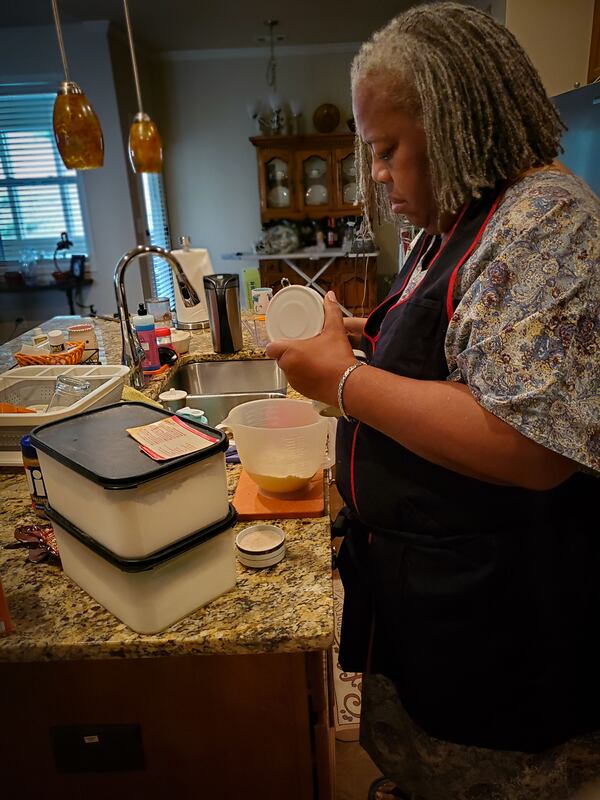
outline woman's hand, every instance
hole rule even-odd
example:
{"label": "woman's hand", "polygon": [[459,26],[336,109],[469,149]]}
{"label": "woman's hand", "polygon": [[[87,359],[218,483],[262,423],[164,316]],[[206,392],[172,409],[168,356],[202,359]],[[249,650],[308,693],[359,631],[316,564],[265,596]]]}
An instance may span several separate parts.
{"label": "woman's hand", "polygon": [[361,339],[367,319],[364,317],[343,317],[343,323],[352,347],[355,348],[359,348],[361,343]]}
{"label": "woman's hand", "polygon": [[329,291],[324,300],[325,321],[322,332],[313,338],[301,340],[281,340],[268,345],[266,351],[267,356],[276,359],[292,387],[305,396],[332,405],[337,405],[337,389],[340,378],[347,367],[356,362],[340,310],[334,292]]}

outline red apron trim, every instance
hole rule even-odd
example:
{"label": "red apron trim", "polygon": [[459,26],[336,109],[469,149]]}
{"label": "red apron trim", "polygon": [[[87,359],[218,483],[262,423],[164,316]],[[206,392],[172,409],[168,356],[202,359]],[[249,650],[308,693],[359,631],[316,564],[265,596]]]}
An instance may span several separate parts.
{"label": "red apron trim", "polygon": [[351,453],[350,470],[351,492],[352,500],[355,512],[358,514],[358,507],[356,499],[355,474],[355,455],[357,435],[360,424],[358,421],[355,428],[352,442]]}
{"label": "red apron trim", "polygon": [[[432,269],[448,243],[452,238],[466,211],[469,205],[467,202],[461,210],[448,236],[432,260],[427,270],[427,275],[431,274]],[[419,286],[420,281],[406,297],[402,297],[388,310],[388,314],[392,310],[398,307],[408,300],[412,296]],[[409,278],[411,277],[418,264],[420,255],[415,262],[411,271]],[[405,282],[404,287],[400,290],[401,295],[407,282]]]}
{"label": "red apron trim", "polygon": [[449,322],[453,315],[454,311],[452,298],[455,284],[459,270],[472,253],[477,246],[491,218],[497,209],[504,196],[503,191],[496,199],[471,245],[456,266],[451,275],[448,286],[446,301],[446,309]]}
{"label": "red apron trim", "polygon": [[[417,255],[413,268],[407,276],[400,290],[390,297],[386,297],[371,313],[367,319],[367,323],[370,318],[373,315],[385,304],[395,297],[402,294],[415,269],[416,264],[418,264],[422,255],[425,243],[429,235],[425,233],[422,240],[420,249]],[[373,337],[363,331],[363,335],[367,338],[374,350],[379,337],[379,332]]]}

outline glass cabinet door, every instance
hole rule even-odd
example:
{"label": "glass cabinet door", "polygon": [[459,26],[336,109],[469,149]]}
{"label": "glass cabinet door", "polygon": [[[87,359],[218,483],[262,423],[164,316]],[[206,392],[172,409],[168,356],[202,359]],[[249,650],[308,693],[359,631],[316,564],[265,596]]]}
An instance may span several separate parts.
{"label": "glass cabinet door", "polygon": [[272,209],[280,209],[291,208],[292,204],[292,199],[290,179],[290,164],[286,159],[279,157],[274,157],[264,162],[266,194],[266,207]]}
{"label": "glass cabinet door", "polygon": [[327,153],[313,153],[309,154],[303,154],[301,158],[301,183],[303,195],[303,204],[308,207],[322,206],[326,207],[331,204],[330,189],[329,159]]}
{"label": "glass cabinet door", "polygon": [[357,198],[357,180],[354,151],[338,151],[336,160],[338,167],[338,180],[339,204],[343,206],[353,206]]}

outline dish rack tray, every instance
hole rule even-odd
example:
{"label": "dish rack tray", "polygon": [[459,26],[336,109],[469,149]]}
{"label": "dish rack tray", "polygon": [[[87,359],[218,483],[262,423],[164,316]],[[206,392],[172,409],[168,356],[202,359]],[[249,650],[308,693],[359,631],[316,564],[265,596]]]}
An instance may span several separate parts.
{"label": "dish rack tray", "polygon": [[87,379],[93,388],[87,395],[68,407],[34,413],[0,413],[0,465],[20,464],[20,439],[36,426],[67,417],[83,411],[117,402],[121,399],[122,386],[129,371],[128,366],[116,365],[99,365],[51,366],[33,365],[35,366],[18,367],[0,375],[0,401],[23,407],[47,405],[53,396],[57,377],[61,375],[67,375],[73,378]]}

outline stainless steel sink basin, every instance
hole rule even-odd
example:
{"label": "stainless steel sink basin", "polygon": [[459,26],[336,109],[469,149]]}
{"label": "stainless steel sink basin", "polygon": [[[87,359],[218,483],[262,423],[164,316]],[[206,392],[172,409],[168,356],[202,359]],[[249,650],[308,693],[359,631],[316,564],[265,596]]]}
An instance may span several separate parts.
{"label": "stainless steel sink basin", "polygon": [[275,360],[231,360],[229,361],[217,361],[195,362],[187,364],[178,369],[167,383],[165,389],[171,388],[182,389],[188,392],[187,402],[190,407],[203,409],[210,425],[215,425],[223,421],[231,409],[238,405],[252,400],[285,397],[287,389],[287,381],[284,374],[279,368]]}

